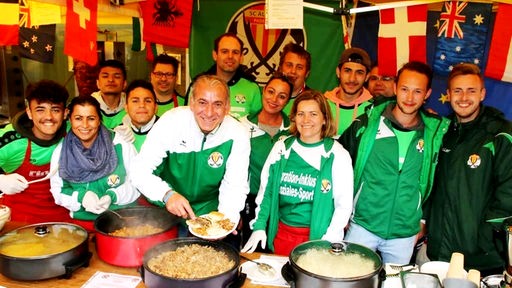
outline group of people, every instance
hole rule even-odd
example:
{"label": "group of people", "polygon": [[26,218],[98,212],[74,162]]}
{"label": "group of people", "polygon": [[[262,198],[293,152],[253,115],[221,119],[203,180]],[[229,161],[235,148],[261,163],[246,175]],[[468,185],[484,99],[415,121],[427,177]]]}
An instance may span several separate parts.
{"label": "group of people", "polygon": [[[174,89],[179,62],[169,56],[160,54],[152,65],[150,80],[134,80],[127,86],[125,65],[112,59],[101,64],[97,81],[98,92],[73,98],[67,108],[68,92],[56,82],[44,80],[30,86],[26,92],[27,108],[0,132],[0,189],[4,195],[2,201],[13,209],[12,220],[25,222],[72,221],[92,230],[91,222],[103,211],[134,205],[157,205],[186,220],[217,210],[239,225],[226,240],[245,252],[266,249],[285,256],[299,243],[316,239],[338,242],[344,240],[364,245],[380,253],[385,263],[406,264],[413,260],[418,239],[425,242],[418,254],[417,261],[449,260],[452,252],[464,253],[466,267],[481,270],[483,275],[501,273],[503,269],[502,248],[494,235],[501,220],[512,215],[512,126],[497,109],[484,106],[485,90],[482,73],[476,65],[464,63],[454,66],[448,79],[448,94],[454,113],[446,118],[424,110],[423,105],[431,94],[432,70],[426,63],[408,62],[394,75],[380,75],[378,67],[362,48],[350,48],[343,51],[335,70],[339,86],[323,93],[305,85],[311,66],[311,55],[299,44],[289,43],[283,48],[278,68],[261,90],[243,67],[243,43],[235,34],[225,33],[215,40],[212,53],[214,66],[194,78],[185,96],[179,95]],[[189,234],[184,220],[180,225],[180,237]]]}

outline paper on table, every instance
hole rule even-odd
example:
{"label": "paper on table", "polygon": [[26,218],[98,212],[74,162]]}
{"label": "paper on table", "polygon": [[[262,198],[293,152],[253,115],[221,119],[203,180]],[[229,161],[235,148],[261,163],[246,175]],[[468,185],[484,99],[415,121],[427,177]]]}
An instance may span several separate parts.
{"label": "paper on table", "polygon": [[264,282],[256,281],[252,280],[251,283],[255,284],[271,286],[287,287],[291,287],[290,286],[284,279],[281,274],[281,269],[283,265],[287,263],[289,257],[279,256],[261,255],[259,259],[263,259],[262,260],[266,259],[274,261],[280,264],[279,265],[278,267],[274,267],[279,275],[279,276],[276,280],[269,282]]}
{"label": "paper on table", "polygon": [[117,287],[122,288],[133,288],[137,286],[141,281],[141,277],[125,275],[113,273],[108,273],[97,271],[85,284],[80,287],[83,288],[103,288],[108,287],[113,288]]}

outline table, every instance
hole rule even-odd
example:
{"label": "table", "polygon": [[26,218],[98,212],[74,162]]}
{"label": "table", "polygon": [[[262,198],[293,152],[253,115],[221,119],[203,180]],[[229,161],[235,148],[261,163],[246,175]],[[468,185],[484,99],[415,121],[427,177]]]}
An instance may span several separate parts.
{"label": "table", "polygon": [[[81,287],[96,271],[100,271],[110,273],[116,273],[126,275],[140,276],[140,275],[136,268],[127,268],[114,266],[106,263],[99,259],[96,251],[95,244],[91,240],[94,235],[90,232],[89,244],[89,248],[92,253],[92,257],[89,266],[80,268],[73,273],[70,279],[61,279],[55,278],[46,280],[34,281],[18,281],[10,279],[0,274],[0,285],[10,288],[43,287],[62,288]],[[0,233],[0,235],[18,228],[24,226],[22,223],[8,222]],[[247,288],[253,288],[276,287],[274,286],[253,285],[248,278],[242,287]],[[256,259],[260,257],[261,253],[251,253],[253,254],[241,253],[245,256],[251,259]],[[142,281],[136,288],[142,288],[146,287]],[[242,263],[246,261],[241,259]]]}

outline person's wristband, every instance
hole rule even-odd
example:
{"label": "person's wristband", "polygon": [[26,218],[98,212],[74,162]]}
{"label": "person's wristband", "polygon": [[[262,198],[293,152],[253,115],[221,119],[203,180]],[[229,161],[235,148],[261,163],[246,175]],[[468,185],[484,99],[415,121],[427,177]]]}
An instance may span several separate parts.
{"label": "person's wristband", "polygon": [[174,193],[174,191],[172,190],[170,190],[164,195],[163,200],[164,204],[166,204],[169,199]]}

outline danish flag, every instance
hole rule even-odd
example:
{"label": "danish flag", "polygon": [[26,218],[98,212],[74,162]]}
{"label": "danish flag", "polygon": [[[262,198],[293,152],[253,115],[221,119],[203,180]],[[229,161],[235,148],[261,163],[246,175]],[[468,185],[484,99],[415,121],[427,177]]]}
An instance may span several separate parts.
{"label": "danish flag", "polygon": [[439,27],[438,36],[439,38],[443,33],[445,38],[454,38],[455,33],[459,39],[463,39],[463,32],[460,26],[459,22],[465,23],[466,19],[466,16],[460,14],[465,7],[467,6],[467,2],[462,2],[453,1],[449,2],[445,2],[445,6],[446,12],[442,12],[440,15],[441,26]]}

